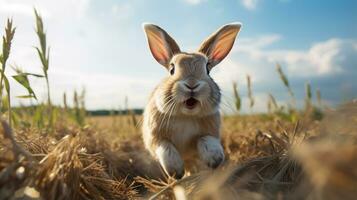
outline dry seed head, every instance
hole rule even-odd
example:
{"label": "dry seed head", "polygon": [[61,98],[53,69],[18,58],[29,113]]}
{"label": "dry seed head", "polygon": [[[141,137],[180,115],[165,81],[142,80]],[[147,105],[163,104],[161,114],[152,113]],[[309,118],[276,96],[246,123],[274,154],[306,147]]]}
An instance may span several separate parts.
{"label": "dry seed head", "polygon": [[34,11],[36,19],[36,33],[38,37],[40,44],[40,49],[38,48],[36,48],[37,50],[43,66],[43,70],[47,78],[47,73],[49,65],[49,48],[47,48],[46,35],[45,31],[44,30],[43,22],[42,18],[38,13],[36,9],[34,9]]}
{"label": "dry seed head", "polygon": [[235,106],[238,112],[239,110],[240,112],[241,106],[241,98],[238,91],[238,87],[237,82],[233,82],[233,90],[234,94]]}
{"label": "dry seed head", "polygon": [[67,96],[65,92],[63,94],[63,101],[64,109],[67,109],[68,108],[67,101]]}
{"label": "dry seed head", "polygon": [[270,92],[268,95],[268,110],[276,111],[278,110],[278,106],[276,100],[272,94]]}
{"label": "dry seed head", "polygon": [[250,102],[250,107],[251,109],[254,105],[254,99],[252,91],[251,78],[248,74],[247,76],[247,83],[248,91],[248,95]]}
{"label": "dry seed head", "polygon": [[318,87],[316,90],[316,95],[318,106],[322,107],[322,102],[320,89]]}
{"label": "dry seed head", "polygon": [[276,68],[278,72],[279,76],[286,88],[287,88],[290,95],[294,100],[294,94],[291,88],[287,77],[283,72],[281,67],[280,64],[277,63],[276,66]]}
{"label": "dry seed head", "polygon": [[267,103],[267,107],[268,113],[272,113],[272,104],[271,99],[268,99]]}
{"label": "dry seed head", "polygon": [[2,51],[0,63],[1,61],[2,65],[3,70],[4,70],[6,63],[7,60],[10,54],[10,51],[13,37],[14,37],[16,27],[15,29],[12,25],[12,19],[8,19],[7,22],[5,29],[5,34],[3,37]]}
{"label": "dry seed head", "polygon": [[286,76],[283,72],[281,68],[280,64],[277,63],[276,66],[276,68],[278,72],[281,79],[286,87],[288,88],[290,87],[289,84],[288,80]]}
{"label": "dry seed head", "polygon": [[15,32],[15,28],[12,27],[12,20],[8,18],[7,23],[7,24],[5,28],[5,34],[3,37],[2,52],[0,57],[1,67],[0,90],[0,108],[2,108],[3,99],[2,101],[3,93],[3,87],[5,87],[7,94],[7,99],[8,107],[7,105],[8,113],[8,119],[9,125],[11,128],[12,120],[11,102],[10,99],[10,85],[8,79],[5,74],[6,63],[8,58],[10,54],[11,45]]}
{"label": "dry seed head", "polygon": [[312,96],[310,83],[308,81],[305,85],[305,103],[306,103],[305,107],[306,109],[310,108],[312,104],[311,101]]}
{"label": "dry seed head", "polygon": [[309,82],[308,81],[305,85],[305,90],[306,98],[310,100],[311,100],[312,96],[311,90],[311,86]]}
{"label": "dry seed head", "polygon": [[293,92],[291,87],[290,86],[287,76],[283,73],[281,66],[279,63],[276,63],[276,68],[280,78],[282,81],[284,85],[287,89],[292,101],[292,106],[295,107],[295,97],[294,92]]}

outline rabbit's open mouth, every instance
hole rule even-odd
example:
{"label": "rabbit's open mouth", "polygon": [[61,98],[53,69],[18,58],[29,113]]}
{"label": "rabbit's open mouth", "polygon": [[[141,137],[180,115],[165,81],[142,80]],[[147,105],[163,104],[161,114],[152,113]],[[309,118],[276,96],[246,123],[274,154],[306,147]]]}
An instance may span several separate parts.
{"label": "rabbit's open mouth", "polygon": [[184,102],[185,106],[189,109],[191,109],[195,108],[195,107],[198,102],[199,101],[194,98],[192,97],[188,99]]}

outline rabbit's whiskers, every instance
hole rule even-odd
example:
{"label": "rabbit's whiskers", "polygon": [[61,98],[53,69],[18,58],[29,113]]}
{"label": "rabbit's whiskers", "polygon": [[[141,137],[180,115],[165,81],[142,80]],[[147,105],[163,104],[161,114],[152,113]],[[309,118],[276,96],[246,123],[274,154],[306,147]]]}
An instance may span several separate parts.
{"label": "rabbit's whiskers", "polygon": [[169,109],[171,106],[172,102],[174,102],[174,97],[173,99],[171,95],[167,97],[164,99],[169,99],[163,106],[163,112],[160,112],[159,118],[160,120],[160,122],[158,130],[161,130],[161,128],[163,124],[165,121],[165,117],[167,113],[166,110],[166,109],[170,110]]}

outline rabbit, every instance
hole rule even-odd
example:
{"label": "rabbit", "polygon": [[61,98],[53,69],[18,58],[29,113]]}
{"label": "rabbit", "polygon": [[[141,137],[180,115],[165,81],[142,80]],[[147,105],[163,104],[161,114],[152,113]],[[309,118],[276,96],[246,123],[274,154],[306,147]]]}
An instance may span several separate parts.
{"label": "rabbit", "polygon": [[153,24],[144,23],[143,27],[151,53],[158,63],[165,67],[168,72],[168,76],[161,81],[151,94],[147,105],[144,110],[142,128],[142,135],[145,147],[150,153],[160,164],[166,174],[177,179],[183,178],[185,172],[184,165],[184,160],[194,159],[198,156],[201,161],[211,168],[217,168],[224,160],[225,155],[220,140],[220,130],[221,120],[219,106],[221,98],[220,88],[218,86],[210,76],[210,71],[226,57],[232,48],[236,38],[241,28],[241,23],[233,23],[225,25],[219,29],[205,40],[201,45],[197,52],[188,53],[181,51],[174,39],[164,30],[158,26]]}

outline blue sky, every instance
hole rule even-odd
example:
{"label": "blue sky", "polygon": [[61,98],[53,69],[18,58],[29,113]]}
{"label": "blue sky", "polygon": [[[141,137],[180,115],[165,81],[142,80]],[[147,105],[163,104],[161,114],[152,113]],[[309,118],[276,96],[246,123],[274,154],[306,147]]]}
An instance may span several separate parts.
{"label": "blue sky", "polygon": [[[272,93],[282,103],[288,99],[288,94],[281,83],[275,70],[275,63],[279,62],[288,75],[299,102],[303,103],[304,83],[310,82],[314,90],[319,87],[326,104],[334,104],[357,96],[357,85],[355,81],[357,74],[357,11],[357,1],[351,0],[332,1],[322,0],[229,0],[225,1],[215,0],[177,0],[173,1],[155,0],[151,1],[137,0],[108,0],[104,1],[86,0],[64,0],[60,1],[38,0],[0,0],[0,23],[5,24],[6,17],[12,17],[17,27],[10,64],[17,65],[30,72],[41,72],[40,64],[33,48],[37,43],[34,31],[33,7],[37,8],[43,16],[48,35],[48,42],[51,47],[50,79],[54,102],[61,103],[63,91],[71,95],[75,89],[87,88],[87,105],[89,109],[123,107],[125,96],[128,96],[130,107],[144,107],[150,92],[167,73],[151,56],[141,26],[144,21],[158,24],[173,36],[183,50],[194,51],[204,39],[223,24],[238,21],[244,24],[231,54],[211,73],[223,90],[225,105],[230,103],[232,81],[237,81],[243,98],[243,107],[247,108],[246,89],[246,74],[251,75],[253,82],[253,90],[256,100],[255,111],[265,111],[266,105],[267,93]],[[45,99],[45,81],[32,79],[32,83],[40,99]],[[20,102],[14,96],[26,93],[23,89],[13,83],[13,101]]]}

